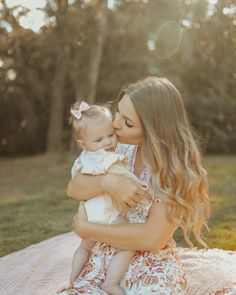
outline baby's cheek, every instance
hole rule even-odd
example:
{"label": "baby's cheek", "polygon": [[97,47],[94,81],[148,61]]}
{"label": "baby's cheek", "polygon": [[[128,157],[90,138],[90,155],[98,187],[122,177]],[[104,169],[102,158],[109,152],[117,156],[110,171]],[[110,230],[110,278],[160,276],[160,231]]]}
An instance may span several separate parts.
{"label": "baby's cheek", "polygon": [[98,146],[100,145],[94,144],[92,146],[91,144],[90,150],[91,152],[95,152],[103,147]]}

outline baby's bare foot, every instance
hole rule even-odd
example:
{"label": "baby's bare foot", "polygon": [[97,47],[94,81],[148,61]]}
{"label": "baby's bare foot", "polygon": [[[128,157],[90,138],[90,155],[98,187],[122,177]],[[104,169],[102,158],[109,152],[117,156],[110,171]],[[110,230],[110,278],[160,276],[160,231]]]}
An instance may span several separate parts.
{"label": "baby's bare foot", "polygon": [[70,284],[73,285],[73,284],[76,280],[76,279],[78,276],[79,275],[75,273],[71,273],[70,278]]}
{"label": "baby's bare foot", "polygon": [[101,287],[104,291],[110,295],[125,295],[125,293],[117,284],[109,282],[104,282],[101,286]]}

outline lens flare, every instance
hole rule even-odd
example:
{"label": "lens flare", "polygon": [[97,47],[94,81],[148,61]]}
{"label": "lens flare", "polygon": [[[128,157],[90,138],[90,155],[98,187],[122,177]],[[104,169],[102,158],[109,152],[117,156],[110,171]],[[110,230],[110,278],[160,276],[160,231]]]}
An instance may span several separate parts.
{"label": "lens flare", "polygon": [[157,31],[152,35],[148,43],[148,46],[150,50],[154,52],[157,57],[164,59],[170,58],[178,49],[181,43],[182,39],[182,29],[180,25],[180,24],[175,21],[170,21],[161,25]]}

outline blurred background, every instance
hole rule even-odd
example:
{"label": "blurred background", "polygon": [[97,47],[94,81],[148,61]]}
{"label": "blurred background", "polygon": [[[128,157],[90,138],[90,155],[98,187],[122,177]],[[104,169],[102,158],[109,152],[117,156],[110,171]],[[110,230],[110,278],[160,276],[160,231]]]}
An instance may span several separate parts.
{"label": "blurred background", "polygon": [[[0,255],[4,255],[55,235],[71,230],[71,221],[79,203],[66,197],[66,189],[70,176],[70,168],[78,152],[75,146],[68,122],[69,110],[72,103],[78,99],[83,99],[90,103],[111,101],[115,99],[121,87],[145,76],[152,75],[167,77],[176,85],[183,95],[192,124],[202,139],[202,148],[209,173],[212,207],[212,216],[210,222],[211,232],[206,235],[209,246],[236,250],[236,186],[235,182],[236,168],[236,8],[234,0],[61,0],[0,0],[0,184]],[[185,246],[181,233],[177,232],[176,239],[180,246]]]}

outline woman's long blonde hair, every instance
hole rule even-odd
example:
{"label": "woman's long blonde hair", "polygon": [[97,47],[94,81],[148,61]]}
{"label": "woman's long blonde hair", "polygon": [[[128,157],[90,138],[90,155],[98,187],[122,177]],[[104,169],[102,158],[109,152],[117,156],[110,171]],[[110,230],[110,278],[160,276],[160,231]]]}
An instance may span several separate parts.
{"label": "woman's long blonde hair", "polygon": [[168,203],[168,218],[182,228],[187,245],[194,246],[190,240],[191,231],[193,233],[197,241],[206,248],[207,246],[202,237],[202,230],[204,226],[208,229],[206,221],[209,217],[210,207],[209,202],[207,173],[203,166],[202,159],[194,133],[188,119],[182,98],[179,92],[173,84],[166,78],[148,77],[122,89],[117,100],[120,100],[126,93],[132,102],[143,126],[145,138],[142,148],[142,156],[145,166],[149,168],[152,173],[151,183],[154,190],[158,197],[163,201]]}

